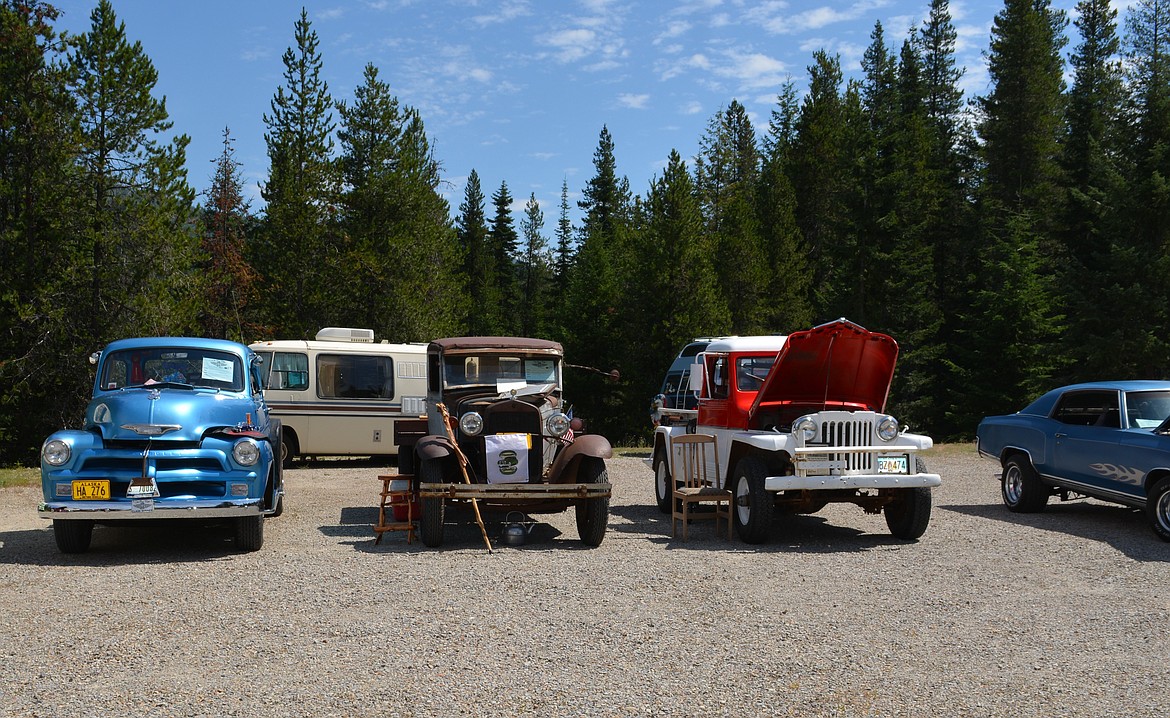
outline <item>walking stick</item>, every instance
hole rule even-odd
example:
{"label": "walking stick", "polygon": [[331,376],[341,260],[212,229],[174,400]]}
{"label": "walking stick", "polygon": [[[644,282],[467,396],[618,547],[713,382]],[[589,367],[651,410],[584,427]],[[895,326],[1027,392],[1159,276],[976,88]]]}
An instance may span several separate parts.
{"label": "walking stick", "polygon": [[[445,403],[436,403],[436,408],[440,411],[444,427],[457,457],[465,485],[471,483],[467,470],[469,462],[459,446],[455,437],[449,421],[449,414]],[[494,553],[479,509],[477,499],[472,496],[471,501],[476,519],[489,554]]]}

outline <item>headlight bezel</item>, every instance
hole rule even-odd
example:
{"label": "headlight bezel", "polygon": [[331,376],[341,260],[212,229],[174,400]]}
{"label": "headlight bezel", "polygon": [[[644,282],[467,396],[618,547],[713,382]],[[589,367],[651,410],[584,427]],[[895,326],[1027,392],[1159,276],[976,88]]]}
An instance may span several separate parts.
{"label": "headlight bezel", "polygon": [[459,426],[460,430],[464,435],[472,437],[477,436],[483,432],[484,426],[483,416],[473,410],[462,415],[459,420]]}
{"label": "headlight bezel", "polygon": [[805,415],[793,422],[792,428],[792,432],[794,436],[806,443],[812,441],[816,438],[818,431],[817,421],[813,415]]}
{"label": "headlight bezel", "polygon": [[232,456],[234,461],[241,466],[249,467],[254,466],[260,461],[261,453],[259,443],[255,440],[249,437],[244,437],[237,441],[232,448]]}
{"label": "headlight bezel", "polygon": [[563,437],[569,430],[571,426],[571,419],[563,412],[558,411],[550,415],[545,421],[545,428],[549,435],[559,438]]}
{"label": "headlight bezel", "polygon": [[49,465],[55,467],[59,467],[66,464],[70,461],[72,453],[72,448],[67,441],[59,439],[49,439],[42,445],[41,456],[42,460]]}
{"label": "headlight bezel", "polygon": [[881,441],[890,442],[897,438],[900,432],[900,426],[897,420],[892,416],[886,415],[881,418],[878,423],[876,429],[878,437]]}

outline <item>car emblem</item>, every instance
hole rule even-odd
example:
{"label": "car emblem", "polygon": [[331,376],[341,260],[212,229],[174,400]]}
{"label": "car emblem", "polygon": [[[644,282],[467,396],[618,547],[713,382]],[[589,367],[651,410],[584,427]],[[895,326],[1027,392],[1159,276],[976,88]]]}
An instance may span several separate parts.
{"label": "car emblem", "polygon": [[158,424],[123,424],[120,428],[132,431],[143,436],[160,436],[172,432],[182,429],[181,425],[176,425],[170,424],[166,425]]}

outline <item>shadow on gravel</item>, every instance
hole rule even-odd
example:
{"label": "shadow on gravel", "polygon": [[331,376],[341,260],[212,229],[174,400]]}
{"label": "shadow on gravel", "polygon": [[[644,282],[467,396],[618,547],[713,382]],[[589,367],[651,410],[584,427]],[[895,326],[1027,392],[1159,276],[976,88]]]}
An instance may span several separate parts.
{"label": "shadow on gravel", "polygon": [[644,534],[646,540],[672,550],[719,550],[758,553],[799,553],[816,554],[860,552],[886,547],[906,546],[915,543],[897,539],[887,534],[868,533],[851,527],[836,525],[817,515],[776,515],[769,537],[761,544],[747,544],[740,540],[733,530],[731,541],[726,539],[724,523],[717,536],[710,520],[692,521],[689,531],[689,540],[682,541],[680,524],[678,538],[671,537],[671,516],[660,512],[656,506],[611,506],[611,515],[625,517],[630,523],[610,525],[610,531]]}
{"label": "shadow on gravel", "polygon": [[57,548],[51,527],[47,521],[45,529],[0,532],[0,564],[55,566],[108,566],[150,563],[179,563],[217,561],[240,555],[234,544],[234,528],[230,523],[188,520],[172,521],[156,523],[136,522],[132,525],[95,526],[90,549],[82,554],[62,554]]}
{"label": "shadow on gravel", "polygon": [[[407,544],[405,531],[386,532],[381,544],[376,544],[373,529],[378,517],[378,507],[347,507],[342,509],[338,525],[326,525],[318,528],[324,535],[339,538],[350,538],[355,540],[340,542],[352,545],[355,550],[369,553],[485,549],[482,536],[470,507],[447,505],[442,544],[434,549],[423,545],[416,532],[414,543]],[[539,515],[522,515],[518,512],[484,511],[483,516],[486,531],[494,550],[505,549],[546,550],[589,549],[578,541],[576,535],[565,536],[560,530],[547,523],[541,522]],[[520,522],[527,530],[524,544],[517,546],[505,544],[502,539],[504,528],[514,522]]]}
{"label": "shadow on gravel", "polygon": [[1166,543],[1157,538],[1150,528],[1143,511],[1126,507],[1079,500],[1065,503],[1051,504],[1040,513],[1013,513],[1001,505],[956,505],[936,506],[936,510],[950,511],[961,514],[1107,543],[1131,559],[1142,562],[1170,562],[1170,552]]}

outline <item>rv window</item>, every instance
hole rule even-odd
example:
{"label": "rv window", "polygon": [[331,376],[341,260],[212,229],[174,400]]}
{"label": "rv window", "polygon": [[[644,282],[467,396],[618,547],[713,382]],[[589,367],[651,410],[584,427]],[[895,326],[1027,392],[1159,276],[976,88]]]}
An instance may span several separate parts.
{"label": "rv window", "polygon": [[286,352],[262,352],[267,370],[263,372],[266,379],[265,389],[304,391],[308,386],[308,358],[306,354]]}
{"label": "rv window", "polygon": [[317,359],[318,375],[317,395],[322,398],[346,398],[391,399],[394,395],[394,375],[392,358],[385,356],[348,355],[332,355],[320,354]]}

